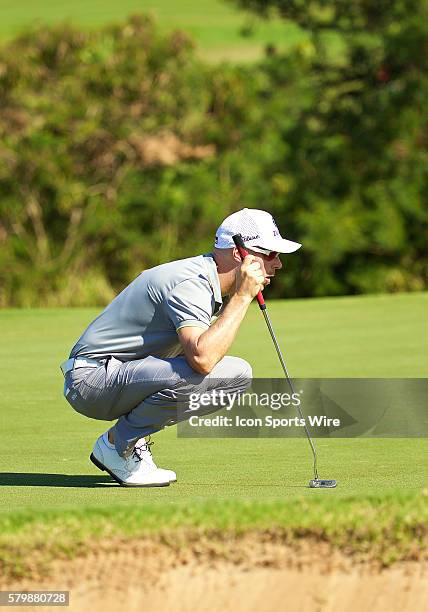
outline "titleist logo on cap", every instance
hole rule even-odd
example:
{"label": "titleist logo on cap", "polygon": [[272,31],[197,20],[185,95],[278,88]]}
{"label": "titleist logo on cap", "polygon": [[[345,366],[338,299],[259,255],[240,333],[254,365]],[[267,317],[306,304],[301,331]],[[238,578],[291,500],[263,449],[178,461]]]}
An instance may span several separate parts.
{"label": "titleist logo on cap", "polygon": [[243,235],[242,238],[244,242],[247,241],[253,240],[255,239],[259,239],[260,237],[259,235],[247,236]]}

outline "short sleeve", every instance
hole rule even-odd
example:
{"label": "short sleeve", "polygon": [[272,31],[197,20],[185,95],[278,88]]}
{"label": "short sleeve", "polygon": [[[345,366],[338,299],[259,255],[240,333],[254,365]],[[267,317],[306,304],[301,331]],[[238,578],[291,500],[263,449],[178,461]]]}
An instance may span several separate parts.
{"label": "short sleeve", "polygon": [[177,331],[182,327],[191,326],[201,327],[205,329],[210,326],[213,311],[214,297],[209,283],[206,279],[197,278],[183,280],[175,286],[166,299],[164,306],[167,315],[175,327]]}

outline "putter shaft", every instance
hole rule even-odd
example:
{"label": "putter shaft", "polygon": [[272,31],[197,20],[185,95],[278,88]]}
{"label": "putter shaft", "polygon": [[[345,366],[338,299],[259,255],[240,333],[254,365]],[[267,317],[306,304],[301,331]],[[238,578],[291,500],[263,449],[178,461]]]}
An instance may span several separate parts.
{"label": "putter shaft", "polygon": [[[269,317],[266,307],[261,309],[279,358],[281,365],[293,395],[295,393],[293,385],[288,373],[288,371],[280,348],[278,343]],[[300,403],[296,407],[300,417],[303,421],[305,430],[309,444],[310,444],[313,456],[313,460],[314,480],[318,481],[319,479],[317,469],[317,455],[315,445],[312,439],[300,407]]]}

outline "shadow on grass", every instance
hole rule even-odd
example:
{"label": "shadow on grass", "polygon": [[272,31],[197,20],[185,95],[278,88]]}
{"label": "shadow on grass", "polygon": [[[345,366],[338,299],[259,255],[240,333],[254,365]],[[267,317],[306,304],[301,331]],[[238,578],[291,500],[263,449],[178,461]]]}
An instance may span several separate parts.
{"label": "shadow on grass", "polygon": [[30,486],[49,487],[92,488],[107,487],[111,486],[118,487],[109,476],[84,475],[51,474],[47,473],[0,473],[0,486]]}
{"label": "shadow on grass", "polygon": [[285,489],[300,489],[311,488],[307,485],[303,484],[295,485],[289,484],[285,484],[280,482],[258,483],[251,483],[247,482],[244,484],[240,483],[222,482],[212,482],[208,483],[198,482],[186,482],[186,486],[203,487],[207,487],[211,488],[218,487],[230,487],[231,485],[238,486],[242,487],[242,489],[247,489],[253,487],[261,488],[264,487],[266,488],[281,487]]}

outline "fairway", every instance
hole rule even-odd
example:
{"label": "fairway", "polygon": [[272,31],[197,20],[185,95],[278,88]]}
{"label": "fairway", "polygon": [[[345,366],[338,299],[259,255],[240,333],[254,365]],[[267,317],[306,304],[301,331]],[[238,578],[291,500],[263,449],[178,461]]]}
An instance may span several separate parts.
{"label": "fairway", "polygon": [[[88,461],[95,438],[107,428],[105,423],[88,419],[75,413],[62,396],[62,376],[58,367],[83,329],[99,313],[97,309],[37,309],[31,310],[5,310],[0,313],[1,347],[1,420],[2,442],[0,453],[1,513],[7,513],[22,509],[101,507],[149,502],[194,504],[204,500],[261,500],[283,500],[297,496],[315,500],[321,495],[342,497],[418,490],[426,484],[428,446],[426,439],[318,439],[320,477],[336,478],[340,484],[336,490],[323,492],[309,490],[306,486],[311,474],[311,458],[306,439],[179,439],[173,427],[155,436],[154,455],[159,464],[177,471],[179,483],[164,489],[128,490],[117,486]],[[282,345],[290,372],[301,377],[424,377],[428,373],[426,362],[428,294],[403,294],[395,296],[352,297],[272,302],[269,306],[272,320]],[[254,305],[242,326],[231,353],[245,358],[252,364],[255,377],[282,376],[279,364],[260,313]]]}
{"label": "fairway", "polygon": [[[124,21],[130,14],[143,13],[151,15],[156,19],[163,30],[183,29],[190,34],[201,51],[201,55],[204,59],[216,61],[222,60],[237,61],[253,60],[261,56],[266,45],[274,44],[281,48],[285,48],[301,40],[303,36],[301,32],[295,25],[279,20],[263,21],[236,8],[232,3],[221,0],[187,0],[178,4],[172,0],[125,0],[121,2],[94,0],[89,3],[83,0],[58,1],[42,0],[35,2],[31,0],[22,0],[18,3],[13,3],[8,0],[0,0],[0,39],[6,40],[31,25],[53,24],[66,21],[85,28],[96,28],[106,24]],[[251,24],[253,32],[250,38],[242,36],[242,29]]]}

